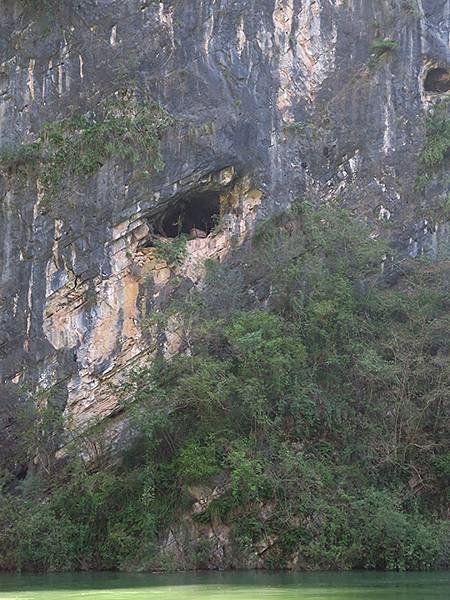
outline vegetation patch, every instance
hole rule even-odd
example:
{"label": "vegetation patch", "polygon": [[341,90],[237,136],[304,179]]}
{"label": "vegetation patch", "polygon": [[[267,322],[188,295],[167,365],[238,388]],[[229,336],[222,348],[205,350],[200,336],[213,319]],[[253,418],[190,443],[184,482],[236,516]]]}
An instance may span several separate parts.
{"label": "vegetation patch", "polygon": [[443,105],[436,109],[434,113],[428,116],[426,122],[426,137],[425,144],[420,157],[421,162],[425,168],[429,168],[433,169],[441,165],[449,155],[450,147],[450,118],[447,112],[447,105]]}
{"label": "vegetation patch", "polygon": [[175,122],[173,118],[157,104],[152,101],[140,101],[124,91],[119,96],[100,105],[94,114],[75,114],[66,119],[45,125],[37,142],[12,147],[8,146],[0,150],[0,169],[9,171],[28,166],[34,170],[45,190],[50,197],[57,195],[64,177],[73,177],[84,180],[95,174],[106,161],[113,159],[129,162],[134,166],[140,165],[149,171],[160,171],[164,166],[159,151],[159,144],[164,131]]}
{"label": "vegetation patch", "polygon": [[[346,211],[329,205],[317,211],[306,202],[295,202],[290,212],[266,220],[240,258],[248,275],[232,277],[224,264],[210,270],[205,289],[185,292],[176,311],[185,317],[180,330],[181,352],[169,360],[162,357],[133,374],[122,391],[132,402],[130,416],[136,436],[119,465],[93,472],[81,463],[76,451],[64,466],[53,465],[32,475],[40,485],[13,485],[14,476],[5,474],[0,504],[0,567],[14,569],[126,568],[132,565],[158,565],[162,531],[175,527],[192,508],[192,485],[216,491],[216,496],[193,519],[201,531],[220,522],[230,528],[229,565],[252,566],[251,557],[258,553],[265,567],[317,569],[429,569],[449,565],[447,513],[449,470],[449,442],[444,410],[450,399],[450,319],[448,263],[396,260],[380,274],[381,257],[392,252],[382,241],[370,239],[369,230]],[[184,567],[208,566],[208,537],[195,543],[197,550],[189,556],[187,539]]]}
{"label": "vegetation patch", "polygon": [[371,46],[371,51],[379,56],[388,52],[391,52],[399,47],[398,41],[387,38],[376,38],[373,42]]}
{"label": "vegetation patch", "polygon": [[448,114],[448,103],[443,103],[434,109],[433,113],[428,115],[425,123],[426,131],[425,143],[420,155],[420,169],[416,184],[416,189],[423,190],[431,179],[434,172],[446,163],[450,155],[450,118]]}
{"label": "vegetation patch", "polygon": [[182,264],[187,254],[187,243],[189,236],[185,234],[181,234],[173,238],[168,238],[165,240],[153,239],[153,245],[156,251],[155,254],[159,259],[165,261],[170,266],[178,266]]}
{"label": "vegetation patch", "polygon": [[381,61],[382,57],[388,57],[395,50],[399,47],[398,41],[389,38],[377,37],[372,43],[370,48],[371,52],[371,56],[369,60],[369,68],[375,68]]}

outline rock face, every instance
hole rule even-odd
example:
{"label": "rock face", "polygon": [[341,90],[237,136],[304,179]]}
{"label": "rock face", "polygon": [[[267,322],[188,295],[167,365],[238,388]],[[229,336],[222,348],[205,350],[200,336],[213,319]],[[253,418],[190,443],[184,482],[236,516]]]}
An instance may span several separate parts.
{"label": "rock face", "polygon": [[[374,224],[374,235],[379,235],[386,220],[391,222],[398,245],[414,256],[426,251],[438,255],[448,248],[448,227],[426,215],[446,189],[445,178],[434,173],[423,193],[414,188],[424,139],[426,112],[448,99],[450,0],[203,0],[158,2],[151,0],[71,0],[64,2],[0,0],[0,143],[2,150],[37,141],[45,123],[59,121],[75,113],[92,115],[103,100],[124,92],[144,92],[175,118],[160,140],[164,169],[143,174],[118,156],[99,161],[95,174],[83,179],[67,173],[53,202],[46,202],[38,173],[3,167],[0,181],[0,403],[4,408],[27,389],[44,391],[66,413],[68,426],[79,432],[94,420],[110,417],[111,440],[120,444],[124,421],[111,383],[118,383],[133,366],[146,359],[156,349],[143,323],[170,300],[174,273],[187,285],[201,286],[205,259],[223,260],[232,246],[244,242],[256,220],[285,207],[295,197],[306,196],[320,203],[336,197]],[[189,229],[203,232],[189,240],[180,264],[172,266],[155,249],[155,241],[182,233],[181,214],[191,214]],[[177,352],[176,319],[162,340],[166,352]]]}

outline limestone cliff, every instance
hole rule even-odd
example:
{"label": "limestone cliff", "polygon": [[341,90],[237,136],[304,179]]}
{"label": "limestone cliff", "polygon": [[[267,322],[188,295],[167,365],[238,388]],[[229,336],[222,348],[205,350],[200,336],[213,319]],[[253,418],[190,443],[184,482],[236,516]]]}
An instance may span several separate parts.
{"label": "limestone cliff", "polygon": [[[3,160],[0,182],[0,403],[4,410],[27,392],[36,390],[63,410],[68,428],[78,433],[95,420],[108,418],[108,441],[118,445],[126,434],[124,416],[113,387],[135,366],[148,359],[158,344],[167,353],[177,352],[177,319],[156,336],[149,333],[148,320],[170,302],[176,274],[178,286],[202,286],[204,259],[224,260],[231,248],[243,243],[257,220],[283,208],[295,197],[307,197],[318,203],[337,198],[373,225],[373,236],[380,235],[387,220],[397,245],[412,256],[448,254],[448,225],[433,210],[447,191],[446,163],[431,172],[420,190],[415,183],[422,173],[420,154],[425,143],[425,117],[448,100],[450,53],[450,0],[167,0],[82,0],[52,1],[0,0],[0,148]],[[104,102],[122,102],[136,97],[141,107],[153,101],[168,118],[165,127],[157,131],[157,161],[153,165],[110,151],[98,155],[97,165],[81,177],[75,165],[62,171],[52,195],[28,151],[45,139],[45,124],[58,123],[74,115],[83,115],[87,123],[98,123]],[[157,252],[158,245],[179,233],[193,234],[174,265]],[[79,129],[72,127],[74,155],[83,151],[76,141]]]}

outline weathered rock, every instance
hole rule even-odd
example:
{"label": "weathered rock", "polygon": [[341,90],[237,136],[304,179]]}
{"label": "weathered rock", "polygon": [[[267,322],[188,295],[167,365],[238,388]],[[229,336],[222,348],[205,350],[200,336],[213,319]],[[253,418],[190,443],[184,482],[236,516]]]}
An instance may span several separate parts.
{"label": "weathered rock", "polygon": [[[0,183],[0,405],[5,406],[27,386],[57,391],[70,426],[78,432],[94,420],[120,411],[111,383],[119,383],[132,367],[144,361],[156,349],[142,325],[148,315],[170,302],[170,280],[174,271],[149,246],[152,228],[170,206],[194,195],[217,194],[223,207],[221,230],[187,241],[187,257],[175,273],[201,287],[205,258],[223,260],[233,244],[243,242],[257,219],[284,207],[295,197],[306,195],[320,202],[337,197],[374,224],[374,235],[379,235],[388,216],[399,246],[413,257],[427,251],[438,257],[449,245],[448,226],[426,218],[428,208],[445,190],[445,179],[435,178],[424,195],[414,188],[424,136],[424,114],[448,92],[445,78],[449,65],[449,0],[402,0],[363,2],[336,0],[210,0],[151,2],[144,0],[85,0],[52,4],[50,9],[17,0],[0,0],[0,146],[35,141],[44,124],[76,113],[94,111],[100,100],[123,88],[144,90],[177,120],[160,144],[165,170],[144,177],[121,160],[108,159],[86,183],[69,176],[63,181],[60,196],[51,206],[44,206],[42,190],[33,173],[19,178],[15,172],[3,171]],[[177,320],[170,322],[163,348],[169,354],[178,351]],[[382,53],[372,46],[376,37],[398,43]],[[123,433],[119,416],[112,427],[111,439],[117,441]],[[426,216],[418,220],[417,208]]]}

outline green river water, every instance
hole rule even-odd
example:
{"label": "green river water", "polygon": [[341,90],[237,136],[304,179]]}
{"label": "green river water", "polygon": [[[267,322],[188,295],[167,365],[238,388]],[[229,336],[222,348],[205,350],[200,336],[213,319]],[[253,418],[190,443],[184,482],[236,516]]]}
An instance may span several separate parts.
{"label": "green river water", "polygon": [[0,575],[0,600],[65,600],[78,598],[92,600],[270,600],[423,600],[450,600],[450,572],[414,573],[391,573],[353,572],[349,573],[313,573],[299,574],[277,573],[227,573],[223,574],[201,573],[182,575],[169,575],[96,573],[52,575]]}

